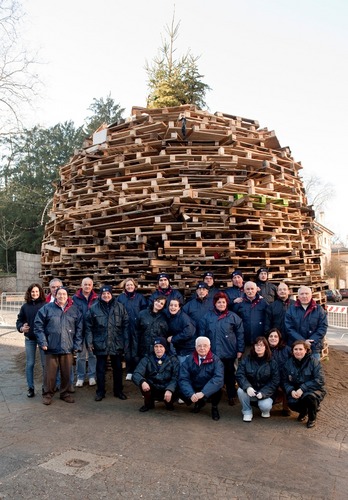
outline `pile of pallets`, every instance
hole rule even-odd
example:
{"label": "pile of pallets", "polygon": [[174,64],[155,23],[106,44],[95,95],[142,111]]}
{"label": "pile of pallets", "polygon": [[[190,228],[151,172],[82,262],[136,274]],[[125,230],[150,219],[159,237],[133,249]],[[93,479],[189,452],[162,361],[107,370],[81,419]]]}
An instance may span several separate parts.
{"label": "pile of pallets", "polygon": [[145,294],[155,287],[157,273],[165,271],[171,275],[173,284],[188,293],[207,270],[213,270],[221,286],[230,285],[230,272],[238,267],[251,279],[259,267],[268,266],[272,281],[285,280],[293,289],[302,283],[313,287],[315,299],[322,301],[324,287],[320,271],[320,254],[313,226],[314,213],[308,205],[300,174],[301,164],[293,160],[289,148],[280,146],[274,132],[260,127],[256,121],[220,113],[211,114],[188,105],[173,108],[153,109],[133,108],[132,117],[122,123],[114,124],[95,134],[95,144],[91,139],[60,170],[60,183],[56,190],[42,246],[42,265],[44,285],[53,277],[59,276],[67,285],[77,289],[82,278],[88,275],[95,279],[96,287],[105,282],[119,286],[123,279],[130,276],[137,279]]}

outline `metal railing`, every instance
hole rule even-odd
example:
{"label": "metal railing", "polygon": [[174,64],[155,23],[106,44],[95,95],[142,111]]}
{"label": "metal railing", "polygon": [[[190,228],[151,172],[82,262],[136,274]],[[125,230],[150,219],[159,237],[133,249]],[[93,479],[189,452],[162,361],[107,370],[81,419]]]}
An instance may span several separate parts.
{"label": "metal railing", "polygon": [[24,302],[24,295],[26,295],[22,292],[3,292],[0,296],[0,311],[11,311],[15,312],[19,311],[20,308]]}
{"label": "metal railing", "polygon": [[330,327],[343,328],[347,328],[348,330],[348,306],[328,305],[327,307],[328,323]]}

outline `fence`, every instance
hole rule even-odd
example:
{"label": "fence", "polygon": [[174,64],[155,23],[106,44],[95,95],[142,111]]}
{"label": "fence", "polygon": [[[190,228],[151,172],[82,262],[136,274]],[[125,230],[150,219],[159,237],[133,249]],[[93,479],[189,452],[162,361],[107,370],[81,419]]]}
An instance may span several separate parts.
{"label": "fence", "polygon": [[327,305],[328,323],[330,327],[344,328],[348,328],[348,306]]}
{"label": "fence", "polygon": [[21,306],[24,302],[24,293],[10,292],[3,292],[0,296],[0,310],[3,311],[9,311],[18,312]]}

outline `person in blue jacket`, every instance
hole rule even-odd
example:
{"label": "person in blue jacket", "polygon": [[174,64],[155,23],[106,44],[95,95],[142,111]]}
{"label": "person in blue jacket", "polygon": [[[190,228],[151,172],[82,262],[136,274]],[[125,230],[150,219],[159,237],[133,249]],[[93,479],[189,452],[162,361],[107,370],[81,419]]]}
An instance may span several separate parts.
{"label": "person in blue jacket", "polygon": [[[87,358],[88,360],[88,373],[89,385],[92,386],[96,385],[96,358],[92,351],[88,350],[84,340],[83,344],[82,351],[77,354],[76,365],[76,372],[77,376],[76,387],[83,387],[87,369]],[[77,291],[73,297],[73,302],[80,310],[84,318],[92,304],[96,301],[98,297],[97,293],[93,289],[93,280],[88,277],[84,277],[81,283],[81,288]],[[85,340],[85,333],[83,329],[83,336]]]}
{"label": "person in blue jacket", "polygon": [[211,415],[213,420],[220,420],[218,405],[221,399],[221,392],[224,382],[224,368],[220,359],[211,350],[211,344],[209,338],[202,336],[198,336],[195,342],[195,351],[180,365],[179,378],[179,388],[183,399],[187,405],[194,404],[193,413],[198,413],[205,405],[207,401],[211,401]]}
{"label": "person in blue jacket", "polygon": [[197,328],[199,322],[206,313],[213,308],[213,297],[209,297],[209,289],[208,285],[204,282],[199,282],[196,287],[195,296],[190,300],[183,306],[182,310],[190,316],[193,320]]}
{"label": "person in blue jacket", "polygon": [[213,300],[214,308],[206,314],[204,316],[199,324],[199,334],[208,337],[211,342],[211,348],[214,354],[218,355],[224,366],[224,379],[229,405],[232,406],[236,403],[236,398],[237,394],[235,384],[235,366],[236,360],[241,358],[244,351],[244,332],[242,320],[238,315],[228,310],[228,299],[226,294],[222,291],[216,293]]}
{"label": "person in blue jacket", "polygon": [[310,344],[312,355],[318,359],[320,359],[322,349],[325,335],[326,335],[328,326],[327,315],[323,308],[314,301],[312,297],[312,292],[310,288],[306,286],[301,286],[298,290],[298,298],[295,303],[290,306],[285,315],[285,327],[286,333],[291,344],[297,340],[306,340]]}
{"label": "person in blue jacket", "polygon": [[243,274],[241,270],[235,269],[231,274],[232,282],[232,286],[225,289],[225,292],[229,300],[229,308],[232,310],[234,303],[238,303],[242,301],[244,294],[244,283]]}
{"label": "person in blue jacket", "polygon": [[166,309],[168,308],[171,299],[177,299],[182,307],[184,303],[184,299],[180,291],[171,287],[169,274],[165,273],[160,273],[158,276],[158,286],[156,290],[150,295],[149,300],[149,305],[153,304],[154,300],[160,296],[164,296],[166,299]]}
{"label": "person in blue jacket", "polygon": [[181,302],[177,299],[171,299],[169,305],[167,313],[168,331],[167,341],[171,343],[178,358],[181,364],[187,356],[191,354],[195,344],[196,331],[196,327],[193,321],[181,308]]}
{"label": "person in blue jacket", "polygon": [[138,292],[137,291],[137,282],[132,278],[128,278],[124,280],[123,287],[123,292],[117,297],[117,301],[124,305],[127,311],[129,319],[129,340],[128,338],[129,348],[125,356],[126,368],[126,380],[132,380],[133,371],[138,361],[137,354],[137,339],[136,324],[140,311],[146,309],[148,302],[144,295]]}
{"label": "person in blue jacket", "polygon": [[267,306],[267,302],[261,297],[257,291],[257,285],[253,282],[249,281],[244,284],[244,293],[242,301],[233,305],[233,312],[240,316],[243,322],[245,345],[249,347],[258,336],[263,336],[265,332],[265,318]]}
{"label": "person in blue jacket", "polygon": [[43,400],[43,404],[50,405],[55,391],[57,370],[59,367],[61,376],[60,389],[60,399],[68,403],[74,403],[74,399],[69,392],[70,380],[70,376],[73,360],[73,352],[78,352],[82,350],[83,334],[83,317],[81,312],[68,295],[68,290],[64,287],[60,287],[57,291],[55,301],[47,303],[37,312],[34,322],[34,330],[39,346],[45,353],[45,367]]}

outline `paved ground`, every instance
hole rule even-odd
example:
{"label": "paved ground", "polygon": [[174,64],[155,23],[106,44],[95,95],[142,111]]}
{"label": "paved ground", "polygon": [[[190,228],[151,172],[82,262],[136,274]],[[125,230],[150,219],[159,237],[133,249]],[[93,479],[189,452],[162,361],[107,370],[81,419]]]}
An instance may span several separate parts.
{"label": "paved ground", "polygon": [[[192,414],[187,407],[178,404],[174,412],[167,412],[160,403],[155,410],[144,414],[137,412],[143,401],[132,382],[125,382],[125,392],[130,398],[124,402],[114,398],[110,392],[101,403],[94,402],[94,389],[87,386],[76,390],[76,404],[68,404],[56,398],[50,407],[42,405],[40,395],[28,400],[24,371],[23,338],[11,327],[0,328],[0,412],[1,424],[0,499],[98,499],[109,498],[144,499],[210,498],[223,499],[346,499],[348,487],[347,467],[348,461],[348,424],[347,419],[348,397],[348,348],[344,339],[330,350],[329,360],[324,362],[327,379],[328,395],[322,405],[317,427],[309,429],[296,421],[295,414],[288,418],[280,416],[280,409],[273,410],[271,419],[262,419],[257,413],[251,423],[242,423],[240,406],[229,407],[225,399],[221,404],[221,419],[218,423],[211,420],[209,410],[204,408],[199,415]],[[336,342],[343,332],[330,332]],[[40,373],[37,369],[36,382],[38,388],[41,384]]]}

